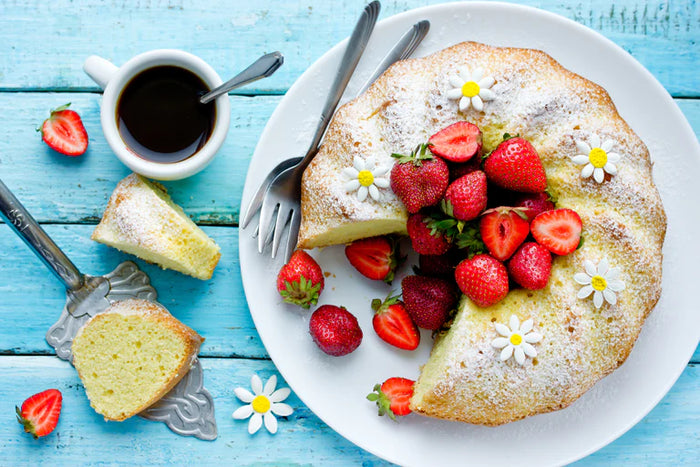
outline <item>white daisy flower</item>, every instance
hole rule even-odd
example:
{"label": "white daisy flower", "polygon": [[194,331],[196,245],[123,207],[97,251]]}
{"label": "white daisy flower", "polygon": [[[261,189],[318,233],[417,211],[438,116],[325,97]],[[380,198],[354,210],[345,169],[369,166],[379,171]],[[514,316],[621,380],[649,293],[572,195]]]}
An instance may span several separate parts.
{"label": "white daisy flower", "polygon": [[460,67],[457,75],[449,76],[449,82],[454,88],[447,91],[447,97],[451,99],[459,99],[459,111],[466,111],[471,106],[478,111],[483,111],[483,102],[493,100],[496,96],[494,92],[490,89],[495,82],[494,78],[490,76],[484,77],[482,68],[476,68],[472,74],[467,67]]}
{"label": "white daisy flower", "polygon": [[377,166],[375,162],[375,158],[371,156],[364,160],[356,156],[352,167],[343,168],[342,174],[349,180],[345,184],[345,188],[348,193],[357,192],[358,201],[364,202],[368,195],[376,201],[380,201],[380,194],[378,188],[388,188],[390,185],[389,179],[385,175],[390,171],[390,167],[381,166]]}
{"label": "white daisy flower", "polygon": [[501,349],[500,358],[504,362],[513,356],[518,364],[523,365],[525,361],[526,356],[533,358],[537,356],[537,352],[532,344],[540,342],[543,337],[540,333],[532,331],[533,325],[533,319],[528,319],[521,324],[517,316],[512,314],[509,322],[509,326],[499,323],[494,323],[495,329],[501,337],[495,338],[490,345],[497,349]]}
{"label": "white daisy flower", "polygon": [[578,273],[574,275],[574,280],[578,283],[584,286],[578,292],[577,297],[583,299],[593,293],[593,301],[596,308],[600,308],[604,300],[612,305],[616,304],[616,293],[624,290],[625,286],[624,282],[619,279],[621,271],[618,267],[610,267],[607,258],[600,261],[597,267],[590,260],[584,260],[585,273]]}
{"label": "white daisy flower", "polygon": [[617,167],[615,164],[619,162],[621,157],[618,153],[610,152],[615,142],[610,140],[601,141],[600,137],[596,134],[592,134],[590,138],[590,145],[583,141],[575,141],[578,154],[572,158],[573,162],[579,165],[584,165],[581,174],[583,178],[587,178],[592,175],[596,182],[602,183],[606,173],[613,176],[617,174]]}
{"label": "white daisy flower", "polygon": [[254,434],[259,430],[263,423],[269,432],[273,434],[276,433],[278,424],[275,415],[280,416],[287,416],[293,413],[292,407],[282,401],[286,399],[292,391],[288,388],[282,388],[275,390],[277,382],[277,375],[272,375],[263,387],[263,383],[258,375],[254,374],[251,379],[251,383],[252,393],[244,388],[237,388],[233,391],[241,401],[247,404],[238,408],[232,415],[234,419],[246,419],[250,417],[248,428],[249,434]]}

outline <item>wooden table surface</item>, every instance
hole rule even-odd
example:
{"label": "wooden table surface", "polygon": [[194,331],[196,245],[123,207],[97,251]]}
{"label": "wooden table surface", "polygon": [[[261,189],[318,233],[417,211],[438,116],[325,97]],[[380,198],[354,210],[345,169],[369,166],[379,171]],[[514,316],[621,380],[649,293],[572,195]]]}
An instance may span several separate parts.
{"label": "wooden table surface", "polygon": [[[0,0],[0,177],[83,272],[103,275],[129,256],[88,239],[116,183],[130,172],[113,156],[101,132],[99,120],[100,91],[82,71],[82,61],[93,52],[119,64],[138,53],[157,48],[181,48],[199,55],[225,77],[232,76],[265,52],[280,50],[285,54],[286,63],[274,76],[232,94],[231,130],[220,155],[205,171],[187,180],[166,183],[174,199],[222,248],[223,256],[212,280],[203,282],[135,260],[149,274],[161,300],[175,316],[207,337],[201,353],[207,387],[215,399],[219,438],[213,443],[174,435],[163,425],[135,417],[122,423],[107,423],[90,408],[76,373],[69,364],[58,359],[43,337],[64,306],[65,290],[10,230],[0,225],[0,437],[0,465],[92,463],[179,464],[301,464],[334,465],[383,464],[380,459],[351,444],[319,420],[294,394],[288,400],[296,412],[280,422],[278,433],[273,436],[263,430],[250,437],[246,422],[232,420],[231,413],[240,405],[232,391],[237,386],[248,387],[253,372],[265,378],[277,373],[255,330],[242,289],[238,257],[239,203],[248,164],[266,121],[295,79],[328,49],[347,36],[365,2],[310,0],[299,2],[260,0],[253,2],[214,0],[53,0]],[[598,31],[618,44],[648,68],[673,96],[697,133],[700,129],[700,3],[694,1],[635,0],[626,2],[586,1],[530,0],[523,2],[567,17]],[[625,465],[694,464],[700,459],[699,354],[697,350],[679,380],[653,411],[628,432],[603,449],[580,461],[581,465]],[[91,145],[84,156],[70,159],[45,147],[35,130],[50,110],[67,102],[83,116]],[[52,386],[62,390],[65,405],[56,432],[35,442],[14,420],[14,407],[31,394]],[[381,18],[437,1],[426,0],[384,0]]]}

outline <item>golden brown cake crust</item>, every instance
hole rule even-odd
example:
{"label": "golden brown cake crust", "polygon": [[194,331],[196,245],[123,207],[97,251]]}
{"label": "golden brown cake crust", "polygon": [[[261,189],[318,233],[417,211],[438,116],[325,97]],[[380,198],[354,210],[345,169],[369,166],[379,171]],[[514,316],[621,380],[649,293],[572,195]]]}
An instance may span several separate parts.
{"label": "golden brown cake crust", "polygon": [[[647,147],[620,116],[605,89],[567,70],[544,52],[529,49],[499,48],[466,41],[421,59],[408,60],[395,64],[362,96],[341,108],[332,122],[325,144],[304,175],[302,198],[302,223],[299,240],[301,248],[324,246],[335,238],[332,232],[348,224],[373,222],[376,216],[392,215],[383,207],[400,204],[389,188],[382,191],[383,202],[368,200],[361,204],[354,195],[345,192],[341,170],[351,165],[353,157],[375,156],[380,163],[390,163],[391,152],[407,153],[437,131],[459,120],[470,120],[484,131],[484,151],[493,150],[505,133],[519,134],[535,146],[545,167],[549,191],[557,200],[557,207],[575,209],[583,221],[583,246],[573,254],[555,259],[548,287],[539,291],[514,290],[502,303],[481,310],[465,297],[449,332],[438,339],[415,387],[411,408],[424,415],[485,425],[497,425],[568,406],[601,379],[623,363],[631,351],[645,319],[660,297],[662,252],[667,218],[651,174],[652,165]],[[511,359],[502,363],[491,343],[497,336],[493,323],[507,323],[513,313],[522,322],[532,317],[535,330],[544,336],[536,346],[537,358],[527,358],[522,366]],[[595,308],[592,297],[576,298],[581,286],[572,277],[584,271],[585,260],[597,264],[605,258],[620,270],[625,289],[617,294],[617,303]],[[471,108],[460,112],[457,100],[448,98],[450,79],[462,67],[482,69],[485,76],[493,76],[495,100],[484,103],[483,112]],[[603,184],[581,176],[582,165],[574,164],[578,141],[589,142],[594,135],[614,142],[613,151],[621,155],[616,176],[606,175]],[[406,218],[405,209],[392,214],[397,222]]]}
{"label": "golden brown cake crust", "polygon": [[[102,414],[107,420],[122,421],[139,413],[157,402],[179,383],[182,378],[188,373],[199,351],[201,345],[205,339],[196,332],[175,318],[163,307],[157,303],[141,299],[129,299],[114,303],[106,311],[91,318],[79,331],[74,340],[78,340],[80,335],[90,321],[96,323],[105,319],[111,314],[138,314],[145,318],[159,323],[181,337],[185,343],[185,351],[178,367],[167,383],[163,388],[146,402],[136,409],[119,417],[112,417]],[[89,355],[79,355],[74,354],[73,363],[82,381],[80,359],[89,359]]]}

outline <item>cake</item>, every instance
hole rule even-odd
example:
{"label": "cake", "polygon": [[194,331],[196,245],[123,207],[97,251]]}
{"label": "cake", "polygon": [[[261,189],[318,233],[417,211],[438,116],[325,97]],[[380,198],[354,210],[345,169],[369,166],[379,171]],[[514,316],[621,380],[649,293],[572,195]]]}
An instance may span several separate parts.
{"label": "cake", "polygon": [[131,174],[119,182],[110,198],[102,219],[93,232],[92,239],[161,266],[204,280],[210,279],[220,258],[220,248],[172,200],[163,186],[135,174]]}
{"label": "cake", "polygon": [[203,338],[175,318],[163,307],[156,303],[139,299],[130,299],[113,303],[106,311],[91,318],[78,332],[72,343],[73,364],[77,370],[92,407],[107,420],[122,421],[144,410],[156,402],[175,386],[188,372],[196,357]]}
{"label": "cake", "polygon": [[[661,292],[662,249],[666,227],[665,213],[651,174],[652,165],[647,147],[620,116],[605,89],[569,71],[544,52],[528,49],[494,47],[466,41],[423,58],[400,61],[389,69],[366,93],[338,109],[320,150],[305,172],[302,183],[302,217],[298,246],[305,249],[350,242],[359,238],[405,232],[407,212],[387,183],[393,153],[408,154],[437,131],[463,119],[475,123],[483,132],[483,152],[493,151],[506,133],[520,135],[536,147],[546,172],[549,193],[558,199],[556,207],[573,209],[581,216],[583,242],[575,253],[554,258],[548,285],[539,291],[513,289],[501,303],[481,309],[464,296],[450,328],[440,334],[415,386],[411,404],[413,411],[433,417],[494,426],[567,406],[625,361]],[[360,181],[359,171],[373,174]]]}

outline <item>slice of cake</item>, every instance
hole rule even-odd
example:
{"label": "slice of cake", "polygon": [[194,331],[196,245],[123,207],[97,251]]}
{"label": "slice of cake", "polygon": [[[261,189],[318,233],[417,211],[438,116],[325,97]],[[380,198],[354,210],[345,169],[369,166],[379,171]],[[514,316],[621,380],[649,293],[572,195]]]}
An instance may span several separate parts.
{"label": "slice of cake", "polygon": [[220,258],[220,247],[200,229],[171,199],[163,185],[148,180],[136,174],[131,174],[119,183],[112,194],[102,219],[91,236],[94,240],[159,265],[164,268],[172,269],[203,280],[210,279]]}
{"label": "slice of cake", "polygon": [[142,299],[131,299],[114,303],[106,311],[91,318],[79,331],[72,344],[73,363],[78,372],[92,407],[107,420],[121,421],[144,410],[156,402],[178,383],[188,372],[204,339],[193,330],[181,323],[159,304]]}

